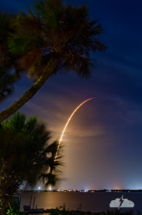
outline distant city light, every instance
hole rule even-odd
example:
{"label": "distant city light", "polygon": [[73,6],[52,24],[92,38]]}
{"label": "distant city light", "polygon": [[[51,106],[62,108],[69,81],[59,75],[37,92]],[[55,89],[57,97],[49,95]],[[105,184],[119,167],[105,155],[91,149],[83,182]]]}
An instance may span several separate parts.
{"label": "distant city light", "polygon": [[[53,189],[52,191],[51,187],[51,185],[46,192],[82,192],[80,193],[84,192],[88,193],[101,192],[112,192],[110,193],[117,192],[130,192],[128,193],[133,192],[141,192],[142,194],[142,189],[133,189],[135,190],[131,189],[119,189],[121,190],[115,189],[111,189],[113,190],[108,189],[94,190],[87,190],[89,189],[82,190],[68,189],[67,190],[61,189]],[[40,188],[39,186],[37,191],[36,189],[37,193],[39,189],[41,193],[41,191],[44,192],[45,192],[45,190],[41,190],[41,186]],[[24,191],[28,191],[30,190],[26,190]],[[31,191],[33,191],[32,189]]]}

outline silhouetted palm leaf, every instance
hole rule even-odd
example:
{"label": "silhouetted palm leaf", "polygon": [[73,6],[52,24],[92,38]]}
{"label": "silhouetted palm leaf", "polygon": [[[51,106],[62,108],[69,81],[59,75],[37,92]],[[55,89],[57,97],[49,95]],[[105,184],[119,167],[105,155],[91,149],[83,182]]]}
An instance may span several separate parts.
{"label": "silhouetted palm leaf", "polygon": [[8,39],[5,40],[8,52],[5,56],[10,56],[10,62],[19,77],[22,72],[28,73],[28,76],[33,79],[34,83],[22,96],[7,109],[0,113],[0,122],[6,119],[24,105],[27,101],[33,97],[51,75],[58,73],[59,71],[76,72],[79,76],[88,77],[93,71],[93,60],[90,59],[90,51],[106,51],[106,46],[100,41],[98,36],[103,32],[102,26],[98,22],[98,20],[91,20],[89,17],[89,9],[84,5],[78,7],[74,7],[70,4],[65,4],[60,0],[37,0],[30,9],[27,6],[27,11],[20,14],[12,20],[8,35]]}
{"label": "silhouetted palm leaf", "polygon": [[9,51],[7,42],[7,38],[9,33],[12,32],[10,25],[12,18],[15,18],[11,14],[0,12],[0,102],[2,101],[14,92],[14,83],[18,80],[19,76],[15,71],[11,71],[13,68],[13,62],[15,58]]}
{"label": "silhouetted palm leaf", "polygon": [[[84,76],[88,76],[90,73],[90,66],[89,51],[103,51],[107,48],[103,43],[102,44],[96,36],[103,32],[102,28],[100,24],[98,24],[98,20],[91,21],[88,14],[88,8],[84,5],[80,7],[72,7],[69,3],[66,7],[62,1],[56,0],[39,0],[34,4],[32,8],[27,8],[27,13],[24,12],[13,21],[13,27],[15,28],[15,32],[10,34],[8,42],[10,50],[12,54],[20,54],[21,56],[17,62],[17,69],[23,71],[29,71],[30,78],[31,77],[40,76],[37,74],[42,72],[45,65],[46,66],[53,57],[58,57],[61,65],[62,61],[62,68],[64,68],[68,71],[76,71],[78,75]],[[85,68],[83,72],[82,71],[85,65]],[[56,67],[53,73],[57,70]]]}
{"label": "silhouetted palm leaf", "polygon": [[0,102],[1,102],[6,98],[13,93],[14,89],[13,83],[14,84],[16,80],[16,78],[15,74],[13,74],[9,71],[5,69],[2,67],[0,67]]}
{"label": "silhouetted palm leaf", "polygon": [[[29,184],[34,186],[39,179],[44,179],[44,185],[51,184],[55,185],[61,164],[61,157],[59,154],[55,161],[55,154],[57,150],[57,146],[58,142],[56,141],[49,145],[50,133],[43,124],[39,124],[36,117],[28,118],[23,114],[15,113],[13,117],[0,124],[0,176],[1,180],[0,187],[0,205],[4,201],[5,203],[9,201],[11,196],[16,192],[20,185],[25,181]],[[8,194],[7,198],[5,198],[5,194]],[[3,197],[5,200],[2,200]],[[47,155],[50,154],[50,156]]]}

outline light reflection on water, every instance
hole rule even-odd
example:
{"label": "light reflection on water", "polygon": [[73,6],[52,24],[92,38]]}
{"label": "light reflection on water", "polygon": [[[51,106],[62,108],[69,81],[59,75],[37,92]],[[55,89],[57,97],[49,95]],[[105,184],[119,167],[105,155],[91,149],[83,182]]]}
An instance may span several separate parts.
{"label": "light reflection on water", "polygon": [[[77,210],[77,208],[79,208],[80,203],[82,206],[81,210],[84,211],[98,212],[110,210],[116,210],[116,208],[110,208],[109,205],[111,201],[121,197],[123,194],[123,198],[126,198],[134,202],[135,206],[134,208],[128,208],[122,209],[121,207],[121,212],[124,212],[132,210],[136,212],[139,210],[142,214],[142,206],[141,208],[142,202],[142,193],[104,193],[98,192],[100,193],[72,193],[50,192],[52,193],[44,192],[38,192],[40,193],[32,192],[25,192],[21,193],[22,196],[20,209],[23,210],[23,205],[29,205],[31,196],[32,194],[32,201],[31,208],[33,208],[33,200],[36,196],[34,208],[38,208],[49,209],[59,207],[64,205],[65,204],[67,210]],[[46,215],[44,214],[49,215],[48,213],[43,214]]]}

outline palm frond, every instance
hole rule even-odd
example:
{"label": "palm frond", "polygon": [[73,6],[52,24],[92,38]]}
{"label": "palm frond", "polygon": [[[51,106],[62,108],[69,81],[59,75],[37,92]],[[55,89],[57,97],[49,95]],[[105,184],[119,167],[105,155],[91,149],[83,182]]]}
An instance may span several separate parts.
{"label": "palm frond", "polygon": [[14,86],[13,86],[17,79],[17,77],[14,73],[13,75],[10,70],[7,70],[2,67],[0,67],[0,102],[1,102],[6,98],[11,95],[14,91]]}
{"label": "palm frond", "polygon": [[[90,51],[106,51],[106,45],[101,42],[98,37],[103,31],[102,27],[97,20],[91,20],[89,16],[89,11],[86,5],[83,5],[79,7],[74,7],[69,4],[65,5],[61,0],[37,0],[31,8],[27,7],[27,12],[22,13],[13,20],[13,25],[14,31],[9,34],[8,42],[8,46],[11,53],[19,56],[15,64],[16,70],[20,72],[28,71],[28,76],[36,81],[42,74],[49,62],[49,58],[58,58],[58,61],[53,72],[55,75],[58,71],[59,65],[65,68],[69,71],[75,71],[79,75],[83,77],[87,77],[91,74],[91,70],[93,63],[90,59]],[[72,56],[75,56],[76,60],[70,57],[70,52]]]}
{"label": "palm frond", "polygon": [[41,178],[46,187],[50,185],[54,186],[57,182],[59,180],[57,176],[57,175],[50,173],[46,174],[41,174],[39,177],[40,180]]}
{"label": "palm frond", "polygon": [[[38,181],[41,175],[46,175],[46,179],[45,183],[55,183],[57,178],[53,173],[59,174],[61,172],[60,168],[61,164],[61,158],[60,154],[55,161],[55,154],[57,150],[58,142],[54,141],[50,146],[47,141],[50,139],[50,133],[47,129],[44,124],[38,124],[36,116],[28,119],[25,115],[18,112],[19,113],[15,113],[13,117],[0,124],[0,172],[4,164],[6,164],[5,173],[6,175],[11,174],[15,174],[15,179],[18,183],[22,183],[22,181],[27,181],[28,184],[33,185]],[[52,156],[46,156],[50,152]],[[48,175],[49,179],[47,180]]]}

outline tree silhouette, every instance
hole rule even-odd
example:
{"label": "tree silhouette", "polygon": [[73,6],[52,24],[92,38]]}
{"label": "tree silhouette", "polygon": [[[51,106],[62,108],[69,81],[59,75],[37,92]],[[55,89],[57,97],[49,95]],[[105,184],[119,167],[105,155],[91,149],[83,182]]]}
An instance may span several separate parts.
{"label": "tree silhouette", "polygon": [[[90,57],[90,51],[104,51],[107,47],[99,40],[98,36],[104,31],[99,23],[98,25],[98,20],[91,20],[89,17],[89,11],[87,6],[83,5],[79,7],[74,7],[69,4],[65,5],[61,0],[39,0],[34,3],[32,8],[27,8],[27,12],[23,12],[15,18],[13,18],[10,27],[13,29],[7,32],[6,47],[8,52],[5,56],[10,55],[11,62],[15,70],[16,74],[27,73],[29,77],[33,79],[34,83],[22,96],[5,110],[0,113],[0,122],[2,122],[24,105],[28,101],[33,97],[51,75],[55,74],[59,71],[64,70],[68,72],[75,72],[82,77],[88,77],[91,73],[91,69],[94,67]],[[1,66],[5,67],[5,61]]]}
{"label": "tree silhouette", "polygon": [[15,17],[10,14],[1,12],[0,13],[0,102],[2,101],[14,92],[14,84],[18,79],[19,76],[17,75],[15,71],[12,71],[13,67],[13,63],[16,59],[9,51],[7,41],[6,39],[8,35],[8,33],[12,32],[12,28],[10,26],[11,19]]}
{"label": "tree silhouette", "polygon": [[57,148],[58,142],[56,141],[49,145],[50,133],[51,132],[47,131],[44,125],[37,122],[37,118],[33,117],[27,119],[25,115],[20,113],[15,113],[13,117],[9,119],[2,123],[0,127],[0,206],[1,214],[11,203],[13,194],[17,193],[17,191],[24,181],[25,182],[30,185],[35,185],[37,181],[42,180],[45,186],[50,184],[54,185],[58,179],[57,175],[59,174],[61,164],[60,159],[61,158],[59,154],[55,161],[55,156]]}

